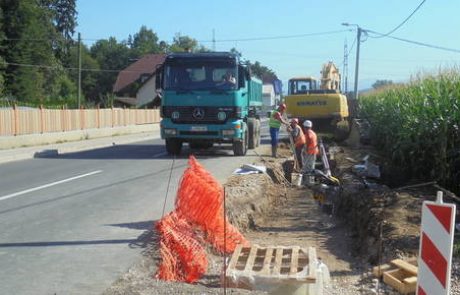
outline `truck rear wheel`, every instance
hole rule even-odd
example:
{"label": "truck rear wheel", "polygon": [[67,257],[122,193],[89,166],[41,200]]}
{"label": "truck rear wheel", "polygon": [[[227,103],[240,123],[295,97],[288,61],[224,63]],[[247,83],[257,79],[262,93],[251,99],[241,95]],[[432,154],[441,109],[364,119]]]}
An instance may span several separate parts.
{"label": "truck rear wheel", "polygon": [[246,131],[243,136],[242,140],[240,141],[234,141],[233,144],[233,151],[235,156],[243,156],[246,154],[248,146],[248,131]]}
{"label": "truck rear wheel", "polygon": [[166,150],[168,154],[173,155],[179,155],[181,151],[183,143],[180,140],[176,139],[166,139]]}
{"label": "truck rear wheel", "polygon": [[256,124],[257,120],[254,118],[248,118],[247,122],[248,130],[248,147],[249,149],[253,149],[256,147],[257,139],[257,133]]}

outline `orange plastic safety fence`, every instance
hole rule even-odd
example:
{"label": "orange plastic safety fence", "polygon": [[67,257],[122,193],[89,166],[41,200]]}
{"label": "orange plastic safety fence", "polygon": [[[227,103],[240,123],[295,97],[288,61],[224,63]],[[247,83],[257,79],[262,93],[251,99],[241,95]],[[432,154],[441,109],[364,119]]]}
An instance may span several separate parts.
{"label": "orange plastic safety fence", "polygon": [[249,247],[249,243],[239,231],[224,218],[225,211],[223,207],[224,193],[223,188],[220,184],[192,155],[189,160],[189,166],[185,171],[182,177],[175,201],[175,210],[160,220],[156,226],[158,232],[160,236],[160,247],[161,263],[156,277],[165,280],[193,282],[200,278],[205,272],[208,264],[204,247],[200,243],[197,234],[194,229],[200,230],[204,235],[204,240],[209,243],[220,252],[229,253],[233,252],[239,243]]}
{"label": "orange plastic safety fence", "polygon": [[200,278],[206,271],[208,263],[205,249],[198,241],[195,233],[190,225],[186,220],[179,218],[174,211],[160,220],[156,226],[160,236],[160,253],[162,261],[158,269],[157,277],[164,280],[194,282]]}

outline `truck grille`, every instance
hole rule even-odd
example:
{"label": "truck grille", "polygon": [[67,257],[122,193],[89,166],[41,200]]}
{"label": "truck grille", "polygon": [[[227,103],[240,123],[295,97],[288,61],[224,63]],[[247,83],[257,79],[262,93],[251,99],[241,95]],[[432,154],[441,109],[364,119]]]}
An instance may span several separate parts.
{"label": "truck grille", "polygon": [[215,136],[219,135],[220,134],[216,131],[180,131],[180,135],[192,136],[197,135]]}
{"label": "truck grille", "polygon": [[[227,121],[227,119],[235,117],[235,108],[231,107],[212,107],[190,106],[176,106],[174,107],[163,107],[162,114],[164,118],[171,118],[173,123],[182,124],[225,124]],[[224,120],[219,120],[218,115],[219,112],[225,112],[226,116]],[[179,112],[179,118],[172,118],[173,112]]]}

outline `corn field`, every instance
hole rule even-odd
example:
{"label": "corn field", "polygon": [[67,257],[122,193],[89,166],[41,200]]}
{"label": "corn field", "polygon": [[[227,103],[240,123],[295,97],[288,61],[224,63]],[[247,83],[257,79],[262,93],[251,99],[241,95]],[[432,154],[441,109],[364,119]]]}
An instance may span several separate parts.
{"label": "corn field", "polygon": [[419,77],[404,85],[398,85],[371,93],[360,98],[359,109],[361,117],[367,119],[371,125],[371,138],[373,145],[382,150],[393,166],[403,172],[407,178],[413,178],[433,180],[459,194],[460,192],[460,72],[457,68],[448,71],[444,71],[435,76],[429,76]]}

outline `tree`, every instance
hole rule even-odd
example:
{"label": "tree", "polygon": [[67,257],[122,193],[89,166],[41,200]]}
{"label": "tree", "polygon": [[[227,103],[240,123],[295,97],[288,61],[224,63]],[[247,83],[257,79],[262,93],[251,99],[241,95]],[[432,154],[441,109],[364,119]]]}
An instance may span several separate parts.
{"label": "tree", "polygon": [[50,20],[53,24],[55,31],[55,35],[53,39],[53,48],[55,51],[56,56],[61,62],[67,66],[71,66],[71,62],[69,59],[69,49],[76,44],[72,38],[74,34],[77,23],[77,13],[75,0],[41,0],[42,7],[49,12]]}
{"label": "tree", "polygon": [[130,64],[130,48],[123,42],[119,43],[114,37],[111,37],[107,40],[98,40],[90,49],[91,56],[99,65],[101,70],[97,75],[97,82],[95,87],[90,93],[90,99],[94,101],[99,100],[99,97],[104,96],[112,92],[115,81],[119,71],[123,69]]}
{"label": "tree", "polygon": [[161,51],[160,45],[158,43],[158,37],[151,29],[147,29],[146,26],[142,26],[139,31],[139,32],[135,34],[132,40],[128,39],[128,46],[131,42],[132,57],[136,58],[140,58],[146,54],[155,53],[160,53]]}
{"label": "tree", "polygon": [[375,80],[377,81],[373,84],[372,85],[373,88],[376,89],[384,87],[388,85],[393,85],[393,81],[391,80]]}
{"label": "tree", "polygon": [[234,47],[230,49],[230,52],[234,54],[235,54],[241,58],[242,57],[242,53],[235,48]]}
{"label": "tree", "polygon": [[55,28],[57,32],[59,32],[66,41],[72,40],[72,38],[75,32],[75,28],[77,24],[76,0],[42,0],[42,5],[46,8],[50,10],[53,23]]}
{"label": "tree", "polygon": [[174,52],[197,52],[199,48],[197,40],[192,38],[188,36],[182,36],[178,33],[174,36],[173,43],[172,43],[169,49],[169,51]]}
{"label": "tree", "polygon": [[252,74],[260,79],[264,82],[272,83],[277,77],[274,71],[265,66],[261,65],[261,63],[257,61],[254,64],[250,63],[250,67]]}
{"label": "tree", "polygon": [[52,68],[59,64],[54,55],[50,40],[52,40],[54,29],[50,20],[49,14],[34,0],[24,0],[20,1],[10,0],[3,0],[0,5],[3,11],[3,30],[5,37],[11,40],[7,45],[5,51],[2,55],[9,63],[14,63],[17,65],[9,65],[6,69],[6,86],[11,94],[17,97],[18,100],[44,100],[46,95],[47,88],[50,87],[49,78],[52,74]]}
{"label": "tree", "polygon": [[3,11],[1,6],[0,9],[0,98],[4,93],[4,80],[5,68],[6,68],[4,64],[5,61],[3,57],[4,55],[4,46],[2,45],[5,38],[5,36],[3,30]]}

